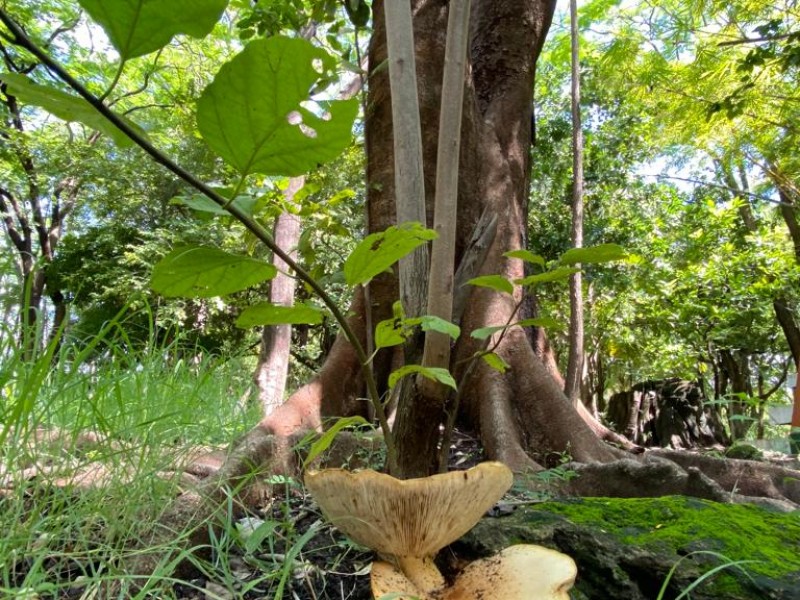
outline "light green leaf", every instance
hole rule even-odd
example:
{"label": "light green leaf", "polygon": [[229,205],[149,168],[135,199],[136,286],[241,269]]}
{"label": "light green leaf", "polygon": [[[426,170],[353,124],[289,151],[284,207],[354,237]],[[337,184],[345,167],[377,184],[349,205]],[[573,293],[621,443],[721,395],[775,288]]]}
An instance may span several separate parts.
{"label": "light green leaf", "polygon": [[507,328],[507,326],[488,326],[473,330],[470,334],[471,337],[476,339],[483,340],[487,339],[495,333],[503,330]]}
{"label": "light green leaf", "polygon": [[181,297],[200,298],[222,296],[236,292],[273,278],[277,274],[277,270],[273,265],[250,257],[231,254],[217,249],[197,246],[184,246],[174,250],[155,265],[151,280],[151,287],[157,292],[168,297]]}
{"label": "light green leaf", "polygon": [[425,315],[411,320],[418,321],[424,331],[434,331],[445,334],[455,340],[457,340],[460,335],[460,328],[456,325],[439,317],[431,315]]}
{"label": "light green leaf", "polygon": [[[79,122],[106,135],[119,145],[124,147],[132,145],[131,140],[82,97],[75,96],[53,87],[37,84],[24,75],[4,72],[0,74],[0,79],[6,83],[10,92],[24,103],[40,107],[58,118],[68,122]],[[139,129],[133,123],[129,122],[133,128]]]}
{"label": "light green leaf", "polygon": [[518,258],[524,261],[536,264],[545,267],[546,263],[545,259],[541,256],[535,254],[528,250],[515,250],[504,253],[503,256],[510,258]]}
{"label": "light green leaf", "polygon": [[366,283],[379,274],[385,271],[400,259],[408,254],[421,245],[437,237],[436,233],[415,222],[408,222],[397,226],[391,226],[387,230],[369,235],[359,244],[346,260],[344,266],[344,273],[347,284],[351,286]]}
{"label": "light green leaf", "polygon": [[616,244],[603,244],[595,246],[583,248],[573,248],[566,251],[559,259],[559,263],[563,265],[582,264],[591,264],[600,263],[624,259],[626,256],[625,250],[620,246]]}
{"label": "light green leaf", "polygon": [[500,356],[493,352],[481,355],[481,358],[493,369],[501,373],[505,373],[510,367]]}
{"label": "light green leaf", "polygon": [[500,275],[488,275],[470,279],[467,283],[474,286],[485,287],[504,293],[512,294],[514,289],[512,283],[504,277]]}
{"label": "light green leaf", "polygon": [[322,76],[314,65],[320,65],[324,73],[334,68],[335,62],[329,54],[300,38],[273,37],[252,42],[237,56],[221,68],[214,80],[203,92],[198,103],[197,117],[199,130],[210,147],[244,176],[254,173],[269,175],[299,176],[336,157],[352,142],[351,128],[358,109],[358,100],[316,102],[314,107],[310,107],[309,91]]}
{"label": "light green leaf", "polygon": [[300,303],[292,306],[275,305],[268,302],[263,302],[247,308],[243,311],[236,321],[236,327],[246,328],[258,326],[305,324],[315,325],[323,321],[323,311],[313,305]]}
{"label": "light green leaf", "polygon": [[456,383],[452,376],[447,369],[435,367],[424,367],[420,365],[406,365],[397,369],[390,374],[388,381],[389,389],[393,388],[399,380],[408,375],[417,374],[432,380],[437,381],[455,390],[457,389]]}
{"label": "light green leaf", "polygon": [[402,320],[396,319],[387,319],[378,323],[375,331],[374,342],[376,349],[390,347],[402,344],[406,341],[406,329],[403,327]]}
{"label": "light green leaf", "polygon": [[580,268],[559,267],[558,268],[539,274],[526,277],[515,281],[518,285],[526,286],[540,283],[544,283],[558,281],[566,279],[572,274],[580,271]]}
{"label": "light green leaf", "polygon": [[96,22],[102,26],[123,61],[155,51],[165,46],[176,35],[181,33],[196,37],[203,37],[210,33],[228,4],[228,0],[79,0],[79,3]]}
{"label": "light green leaf", "polygon": [[334,440],[336,435],[342,430],[347,427],[362,425],[370,425],[363,417],[357,416],[340,418],[329,428],[312,444],[304,461],[302,470],[305,470],[311,462],[330,447]]}
{"label": "light green leaf", "polygon": [[[188,197],[180,196],[172,199],[169,203],[184,205],[194,210],[223,216],[230,216],[230,213],[208,197],[201,194],[196,194]],[[249,216],[252,216],[254,209],[258,202],[258,198],[250,196],[238,196],[231,204],[236,207]]]}

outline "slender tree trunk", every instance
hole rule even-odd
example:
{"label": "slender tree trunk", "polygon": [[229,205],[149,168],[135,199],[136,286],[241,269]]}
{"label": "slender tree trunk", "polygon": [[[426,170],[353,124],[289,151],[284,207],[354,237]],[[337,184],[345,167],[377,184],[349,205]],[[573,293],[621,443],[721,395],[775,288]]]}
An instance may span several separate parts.
{"label": "slender tree trunk", "polygon": [[[292,329],[291,324],[265,326],[262,332],[259,359],[254,375],[263,415],[268,416],[283,403],[290,357]],[[283,212],[276,220],[274,230],[274,241],[296,261],[297,249],[301,232],[300,217],[289,212]],[[270,283],[269,301],[273,304],[291,307],[294,303],[295,279],[288,271],[287,265],[279,257],[273,256],[273,264],[278,270],[278,274]],[[283,195],[287,203],[291,203],[295,195],[305,183],[304,176],[289,179],[289,184]]]}
{"label": "slender tree trunk", "polygon": [[[571,86],[573,145],[573,176],[571,241],[574,248],[583,248],[583,139],[580,108],[580,69],[577,0],[570,0],[571,28]],[[565,386],[565,394],[576,407],[581,401],[581,387],[584,358],[584,331],[582,285],[582,274],[579,270],[570,277],[569,285],[570,307],[569,352]]]}

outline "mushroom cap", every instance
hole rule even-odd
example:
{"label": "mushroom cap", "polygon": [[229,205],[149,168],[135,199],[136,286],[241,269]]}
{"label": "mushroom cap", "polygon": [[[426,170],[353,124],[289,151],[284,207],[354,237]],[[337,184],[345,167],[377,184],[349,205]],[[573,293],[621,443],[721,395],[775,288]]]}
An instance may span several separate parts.
{"label": "mushroom cap", "polygon": [[339,529],[356,542],[386,555],[421,557],[432,556],[443,547],[459,538],[472,528],[487,510],[498,501],[513,482],[512,472],[500,462],[486,462],[465,471],[457,471],[416,479],[402,480],[370,470],[353,473],[339,468],[306,473],[305,484],[327,518]]}
{"label": "mushroom cap", "polygon": [[574,583],[577,573],[577,568],[572,558],[555,550],[533,545],[516,545],[505,549],[493,556],[470,563],[458,577],[452,587],[446,591],[443,597],[447,600],[488,600],[494,598],[508,600],[569,600],[568,591]]}

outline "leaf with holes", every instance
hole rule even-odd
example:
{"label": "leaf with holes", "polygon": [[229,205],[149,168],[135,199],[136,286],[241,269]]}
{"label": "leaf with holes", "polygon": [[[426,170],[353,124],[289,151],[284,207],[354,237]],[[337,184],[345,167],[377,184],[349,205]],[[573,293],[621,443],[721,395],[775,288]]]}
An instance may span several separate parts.
{"label": "leaf with holes", "polygon": [[79,3],[96,22],[102,26],[123,61],[155,51],[165,46],[175,35],[183,33],[195,37],[203,37],[210,33],[228,4],[228,0],[79,0]]}
{"label": "leaf with holes", "polygon": [[255,173],[270,175],[299,176],[337,157],[351,142],[351,130],[358,108],[358,100],[310,102],[309,92],[324,74],[334,70],[335,60],[326,52],[299,38],[272,37],[253,41],[239,54],[221,68],[214,80],[203,92],[198,103],[197,119],[200,132],[210,147],[243,176]]}
{"label": "leaf with holes", "polygon": [[420,224],[415,222],[409,222],[396,226],[392,226],[382,232],[374,233],[368,236],[358,245],[346,260],[344,266],[344,273],[347,284],[351,286],[365,283],[388,269],[395,263],[421,245],[437,237],[436,232],[425,228]]}
{"label": "leaf with holes", "polygon": [[151,279],[151,287],[157,292],[168,297],[204,298],[227,295],[271,279],[277,274],[277,269],[271,264],[246,256],[231,254],[218,249],[196,246],[184,246],[174,250],[155,265]]}

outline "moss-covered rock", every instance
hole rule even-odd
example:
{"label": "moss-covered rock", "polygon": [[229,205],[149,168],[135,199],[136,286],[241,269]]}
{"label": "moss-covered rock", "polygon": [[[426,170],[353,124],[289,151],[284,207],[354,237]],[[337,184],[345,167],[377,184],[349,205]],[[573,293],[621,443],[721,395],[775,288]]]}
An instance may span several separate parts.
{"label": "moss-covered rock", "polygon": [[665,580],[670,579],[663,600],[669,600],[719,566],[728,563],[733,563],[705,578],[690,594],[694,600],[800,599],[800,514],[774,512],[753,506],[716,503],[683,497],[629,499],[605,498],[573,499],[520,507],[508,517],[484,520],[460,542],[459,552],[476,556],[489,554],[514,543],[535,543],[555,548],[572,556],[580,568],[575,597],[593,600],[656,600]]}

